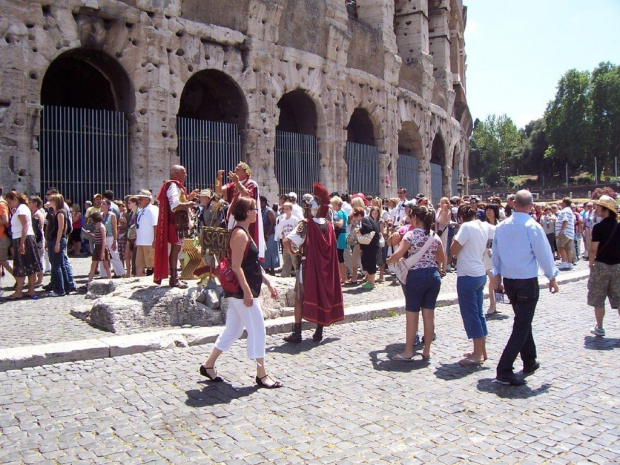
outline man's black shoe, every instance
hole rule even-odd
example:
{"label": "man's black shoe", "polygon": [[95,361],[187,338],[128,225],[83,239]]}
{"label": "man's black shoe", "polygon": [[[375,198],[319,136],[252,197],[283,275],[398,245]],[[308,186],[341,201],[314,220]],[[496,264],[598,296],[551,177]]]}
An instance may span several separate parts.
{"label": "man's black shoe", "polygon": [[53,290],[53,287],[51,283],[49,284],[41,287],[45,291],[49,291]]}
{"label": "man's black shoe", "polygon": [[523,371],[524,376],[527,376],[532,374],[537,371],[540,367],[540,364],[537,362],[532,365],[526,366],[524,366]]}
{"label": "man's black shoe", "polygon": [[499,376],[493,381],[496,383],[504,385],[521,386],[525,385],[526,384],[526,380],[522,378],[518,377],[514,374],[510,374],[510,375]]}

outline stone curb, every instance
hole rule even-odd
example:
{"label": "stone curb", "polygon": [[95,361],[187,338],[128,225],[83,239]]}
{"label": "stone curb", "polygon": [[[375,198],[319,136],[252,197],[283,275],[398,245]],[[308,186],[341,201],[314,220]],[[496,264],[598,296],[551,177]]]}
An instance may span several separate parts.
{"label": "stone curb", "polygon": [[[92,339],[4,349],[0,349],[0,371],[5,371],[58,363],[120,356],[176,347],[186,347],[214,343],[222,329],[222,325],[204,328],[175,329]],[[340,324],[393,316],[404,313],[405,299],[363,305],[347,308],[346,317]],[[267,335],[286,333],[291,331],[292,316],[265,321]],[[560,285],[582,280],[589,276],[589,269],[559,275],[557,281]],[[457,293],[449,293],[439,297],[437,307],[458,304]],[[549,282],[546,278],[540,278],[540,288],[545,288]],[[313,328],[313,324],[304,321],[303,329]]]}

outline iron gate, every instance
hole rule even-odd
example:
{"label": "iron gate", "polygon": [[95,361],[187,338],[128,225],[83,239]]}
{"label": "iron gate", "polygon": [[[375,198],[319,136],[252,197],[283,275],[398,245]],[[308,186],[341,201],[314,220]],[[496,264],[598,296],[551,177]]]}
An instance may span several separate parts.
{"label": "iron gate", "polygon": [[452,196],[457,196],[459,195],[458,190],[458,182],[459,178],[458,169],[452,169]]}
{"label": "iron gate", "polygon": [[407,198],[413,198],[419,191],[419,161],[417,157],[411,155],[399,154],[397,165],[397,187],[399,188],[403,187],[407,189]]}
{"label": "iron gate", "polygon": [[441,165],[430,163],[431,181],[431,200],[434,205],[438,203],[443,195],[443,170]]}
{"label": "iron gate", "polygon": [[275,162],[275,174],[278,182],[280,195],[292,192],[297,192],[299,198],[305,193],[311,193],[313,189],[313,182],[319,182],[319,159],[318,142],[315,136],[282,131],[276,131]]}
{"label": "iron gate", "polygon": [[217,171],[224,170],[226,180],[228,172],[234,170],[235,166],[241,161],[241,145],[238,125],[233,123],[216,122],[182,117],[177,117],[178,151],[180,162],[187,170],[187,179],[186,184],[188,192],[196,188],[202,189],[213,188]]}
{"label": "iron gate", "polygon": [[116,198],[122,198],[129,193],[130,185],[128,154],[128,122],[125,114],[121,112],[52,106],[44,106],[41,115],[40,151],[41,193],[52,187],[58,188],[65,198],[81,205],[95,194],[109,189],[113,191]]}
{"label": "iron gate", "polygon": [[356,193],[360,192],[374,196],[379,196],[379,156],[377,147],[351,142],[347,142],[346,147],[345,161],[346,161],[348,173],[347,177],[349,193]]}

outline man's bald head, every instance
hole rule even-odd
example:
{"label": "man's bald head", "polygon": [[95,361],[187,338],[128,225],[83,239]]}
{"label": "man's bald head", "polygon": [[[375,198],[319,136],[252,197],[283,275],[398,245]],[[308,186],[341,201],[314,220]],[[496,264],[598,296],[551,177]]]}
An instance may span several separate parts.
{"label": "man's bald head", "polygon": [[515,196],[515,208],[517,211],[524,212],[528,213],[533,203],[533,196],[531,192],[525,189],[517,192]]}
{"label": "man's bald head", "polygon": [[170,179],[176,180],[182,182],[184,182],[186,177],[186,168],[181,165],[173,165],[170,170]]}

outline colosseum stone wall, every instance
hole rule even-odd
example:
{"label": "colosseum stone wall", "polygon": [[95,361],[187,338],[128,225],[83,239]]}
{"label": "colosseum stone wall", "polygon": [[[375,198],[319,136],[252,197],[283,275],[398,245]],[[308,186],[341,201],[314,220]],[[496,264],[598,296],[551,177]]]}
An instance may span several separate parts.
{"label": "colosseum stone wall", "polygon": [[212,186],[216,168],[230,169],[240,159],[248,162],[268,198],[275,200],[276,193],[305,190],[312,180],[320,180],[331,191],[361,191],[392,198],[399,184],[434,197],[451,194],[467,185],[468,136],[473,126],[465,95],[465,52],[463,36],[467,9],[457,0],[0,0],[0,182],[6,187],[34,193],[55,185],[79,201],[108,186],[119,196],[145,188],[157,190],[172,164],[183,163],[189,168],[188,188]]}

